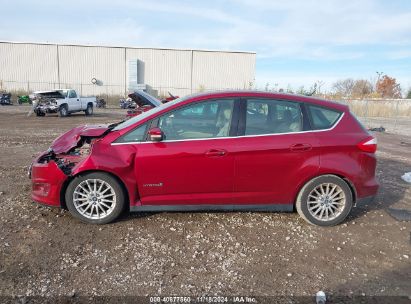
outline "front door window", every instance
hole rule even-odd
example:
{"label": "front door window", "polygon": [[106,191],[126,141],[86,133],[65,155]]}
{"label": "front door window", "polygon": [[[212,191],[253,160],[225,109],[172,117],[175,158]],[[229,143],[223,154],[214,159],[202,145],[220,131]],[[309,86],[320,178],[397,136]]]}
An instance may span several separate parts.
{"label": "front door window", "polygon": [[165,140],[177,140],[198,139],[224,137],[229,136],[230,132],[234,104],[234,100],[230,99],[225,99],[223,100],[219,100],[196,103],[188,106],[168,113],[159,118],[159,122],[158,126],[163,130],[165,136]]}

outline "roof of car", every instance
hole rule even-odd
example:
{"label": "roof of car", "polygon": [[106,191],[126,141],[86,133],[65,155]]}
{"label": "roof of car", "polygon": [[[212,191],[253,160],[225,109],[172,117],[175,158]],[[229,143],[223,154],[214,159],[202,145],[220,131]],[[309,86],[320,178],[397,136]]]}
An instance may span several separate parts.
{"label": "roof of car", "polygon": [[191,95],[185,99],[198,100],[208,98],[236,97],[250,97],[271,98],[294,101],[313,104],[332,108],[343,111],[347,109],[347,105],[337,102],[331,101],[316,97],[306,96],[296,94],[282,93],[261,91],[243,90],[233,90],[229,91],[204,92]]}

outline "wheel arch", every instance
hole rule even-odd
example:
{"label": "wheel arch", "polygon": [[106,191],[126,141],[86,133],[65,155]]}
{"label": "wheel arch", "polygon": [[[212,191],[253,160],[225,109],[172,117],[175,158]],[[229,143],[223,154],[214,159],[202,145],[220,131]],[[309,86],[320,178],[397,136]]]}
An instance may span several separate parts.
{"label": "wheel arch", "polygon": [[60,109],[65,106],[66,106],[68,110],[68,103],[67,102],[63,102],[65,103],[61,103],[59,106],[59,110]]}
{"label": "wheel arch", "polygon": [[314,179],[322,176],[331,175],[338,177],[344,181],[345,181],[349,188],[350,188],[353,198],[353,202],[354,206],[355,206],[357,198],[357,192],[355,187],[352,181],[347,177],[339,173],[331,172],[322,172],[322,173],[311,177],[307,179],[298,186],[298,191],[294,194],[293,204],[295,208],[298,196],[304,187],[308,183]]}
{"label": "wheel arch", "polygon": [[124,182],[120,177],[113,173],[108,171],[102,170],[87,170],[76,173],[76,174],[69,177],[63,184],[60,191],[60,202],[61,208],[67,210],[67,207],[65,199],[65,193],[69,185],[76,177],[84,175],[91,173],[102,173],[110,175],[112,177],[118,182],[124,193],[125,199],[126,201],[125,206],[129,207],[130,205],[130,196],[127,188]]}

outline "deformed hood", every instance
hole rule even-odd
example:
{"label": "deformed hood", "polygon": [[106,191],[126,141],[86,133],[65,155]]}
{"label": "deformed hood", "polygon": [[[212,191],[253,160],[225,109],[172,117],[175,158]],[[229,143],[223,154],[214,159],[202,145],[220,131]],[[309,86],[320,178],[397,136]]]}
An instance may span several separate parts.
{"label": "deformed hood", "polygon": [[61,153],[65,153],[69,152],[72,148],[76,147],[78,143],[81,139],[83,137],[93,138],[97,138],[103,136],[109,129],[108,125],[85,125],[74,128],[60,136],[53,142],[50,148],[57,154]]}
{"label": "deformed hood", "polygon": [[162,104],[161,101],[154,97],[142,91],[137,90],[129,94],[128,96],[140,107],[147,105],[149,105],[153,107],[157,107],[161,105]]}

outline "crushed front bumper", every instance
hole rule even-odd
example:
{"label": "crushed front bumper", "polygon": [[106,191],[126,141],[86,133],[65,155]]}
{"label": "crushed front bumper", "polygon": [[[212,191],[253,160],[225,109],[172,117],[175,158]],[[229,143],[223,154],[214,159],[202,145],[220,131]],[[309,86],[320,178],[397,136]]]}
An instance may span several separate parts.
{"label": "crushed front bumper", "polygon": [[35,202],[51,206],[61,206],[61,201],[60,197],[61,189],[68,176],[64,174],[54,161],[51,161],[47,163],[39,163],[38,164],[36,160],[31,166],[29,170],[29,176],[31,176],[32,186],[31,198]]}

